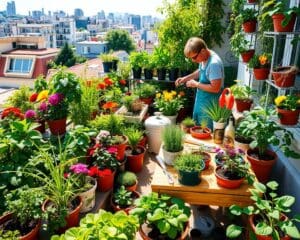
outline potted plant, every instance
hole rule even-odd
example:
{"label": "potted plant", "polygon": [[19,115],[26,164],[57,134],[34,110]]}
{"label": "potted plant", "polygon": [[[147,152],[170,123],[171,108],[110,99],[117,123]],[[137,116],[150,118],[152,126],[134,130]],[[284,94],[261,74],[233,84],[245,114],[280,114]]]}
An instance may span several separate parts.
{"label": "potted plant", "polygon": [[253,69],[254,76],[256,80],[263,80],[267,79],[270,71],[271,56],[272,55],[267,53],[263,53],[261,54],[254,54],[254,55],[250,60],[248,63],[248,67]]}
{"label": "potted plant", "polygon": [[240,127],[239,123],[238,123],[235,128],[235,135],[234,144],[235,148],[240,149],[242,149],[245,153],[250,147],[250,143],[254,140],[244,135],[241,128]]}
{"label": "potted plant", "polygon": [[141,78],[142,66],[145,56],[147,53],[144,51],[138,52],[132,51],[129,56],[129,62],[132,68],[133,72],[133,78],[135,79],[139,79]]}
{"label": "potted plant", "polygon": [[251,88],[251,87],[244,85],[236,84],[230,87],[231,91],[234,96],[234,98],[236,106],[237,111],[242,112],[247,110],[249,111],[253,102],[252,96],[256,91]]}
{"label": "potted plant", "polygon": [[261,18],[272,17],[273,21],[274,31],[277,32],[292,32],[294,28],[296,17],[300,12],[300,8],[295,6],[290,8],[288,2],[284,0],[285,1],[278,1],[272,0],[264,2],[262,9],[264,13]]}
{"label": "potted plant", "polygon": [[[285,240],[293,238],[298,239],[300,238],[300,234],[298,229],[295,224],[296,220],[298,223],[300,220],[299,216],[290,219],[284,214],[291,211],[290,208],[295,202],[295,197],[287,195],[283,196],[279,196],[276,192],[279,185],[274,181],[270,181],[265,185],[256,181],[254,184],[254,189],[251,190],[251,198],[254,202],[254,204],[243,208],[234,204],[229,208],[231,213],[238,216],[242,214],[249,215],[249,220],[250,226],[258,240],[281,240],[279,239]],[[229,238],[237,238],[242,232],[242,227],[232,224],[227,227],[226,234]]]}
{"label": "potted plant", "polygon": [[217,180],[217,184],[222,187],[231,189],[239,187],[243,182],[246,177],[248,184],[252,184],[254,180],[254,176],[248,171],[250,167],[248,163],[244,161],[244,151],[240,149],[228,148],[224,150],[218,150],[216,157],[217,162],[218,161],[217,165],[219,164],[215,171],[215,175]]}
{"label": "potted plant", "polygon": [[269,144],[276,146],[283,151],[284,154],[289,157],[299,158],[300,154],[293,151],[290,146],[293,136],[289,131],[276,124],[272,119],[276,112],[272,109],[264,109],[260,107],[257,107],[250,111],[251,112],[246,112],[245,118],[238,124],[244,136],[252,139],[250,146],[251,149],[247,150],[247,157],[256,176],[260,182],[265,182],[268,180],[272,167],[277,159],[277,155],[275,152],[268,149]]}
{"label": "potted plant", "polygon": [[274,101],[277,108],[276,108],[280,122],[281,124],[286,125],[295,125],[299,122],[298,121],[300,110],[300,100],[299,96],[295,95],[282,95],[277,97]]}
{"label": "potted plant", "polygon": [[179,178],[178,178],[180,183],[184,185],[192,186],[197,185],[201,182],[200,174],[202,170],[204,170],[205,166],[204,159],[199,158],[199,155],[195,155],[192,153],[187,153],[181,155],[176,158],[174,163],[174,167],[178,172]]}
{"label": "potted plant", "polygon": [[248,63],[249,61],[253,56],[255,52],[255,48],[251,48],[251,42],[249,41],[245,38],[245,34],[241,32],[236,32],[230,39],[230,46],[231,50],[236,57],[239,57],[241,54],[242,59],[244,63]]}
{"label": "potted plant", "polygon": [[154,97],[155,97],[156,89],[154,85],[147,83],[142,83],[138,85],[137,88],[134,89],[134,94],[138,95],[141,101],[145,102],[144,103],[149,105],[152,104]]}
{"label": "potted plant", "polygon": [[71,235],[72,236],[80,237],[81,240],[88,240],[94,237],[98,239],[104,239],[109,240],[122,239],[133,240],[136,238],[136,234],[138,230],[139,224],[137,217],[131,215],[127,215],[125,212],[121,211],[115,213],[107,212],[101,208],[98,213],[94,214],[88,213],[80,222],[80,226],[71,229],[66,231],[66,233],[60,236],[56,235],[52,236],[51,240],[69,240]]}
{"label": "potted plant", "polygon": [[298,68],[295,66],[285,66],[281,67],[277,67],[273,69],[272,69],[271,73],[273,77],[274,81],[275,84],[279,87],[290,87],[294,86],[295,82],[296,75],[298,71]]}
{"label": "potted plant", "polygon": [[163,128],[162,133],[162,141],[163,143],[162,148],[163,158],[166,164],[171,165],[173,165],[175,158],[181,154],[183,150],[183,145],[184,133],[179,126],[175,125],[168,125]]}
{"label": "potted plant", "polygon": [[205,164],[205,166],[203,170],[205,170],[209,168],[209,163],[210,165],[211,158],[210,154],[204,151],[204,147],[200,146],[199,149],[192,149],[191,153],[194,155],[198,156],[199,159],[203,159],[203,160]]}
{"label": "potted plant", "polygon": [[181,123],[180,125],[182,130],[186,133],[190,133],[190,128],[194,126],[195,126],[195,121],[190,117],[186,117]]}
{"label": "potted plant", "polygon": [[134,200],[138,198],[140,195],[138,192],[134,191],[130,191],[126,190],[125,186],[121,186],[121,187],[116,190],[116,191],[112,193],[111,200],[111,205],[114,211],[115,212],[123,210],[124,211],[127,213],[133,208],[134,208]]}
{"label": "potted plant", "polygon": [[137,187],[137,183],[138,183],[136,174],[132,172],[128,171],[120,172],[117,178],[117,185],[120,186],[125,186],[126,190],[131,191],[135,191]]}
{"label": "potted plant", "polygon": [[17,239],[26,240],[33,240],[38,239],[39,228],[41,227],[42,211],[41,206],[45,198],[43,192],[36,188],[28,189],[20,188],[11,192],[5,196],[6,203],[8,212],[0,218],[0,227],[3,231],[1,237],[9,232],[17,231]]}
{"label": "potted plant", "polygon": [[151,54],[147,52],[145,52],[144,57],[142,64],[142,68],[143,68],[145,80],[151,80],[153,77],[154,62],[153,61],[152,54]]}
{"label": "potted plant", "polygon": [[202,139],[206,139],[211,137],[211,131],[207,126],[207,121],[206,119],[202,119],[200,126],[195,126],[190,129],[191,136],[195,138]]}
{"label": "potted plant", "polygon": [[99,57],[102,61],[104,73],[107,73],[112,71],[113,69],[113,59],[114,61],[116,57],[110,53],[102,53]]}
{"label": "potted plant", "polygon": [[246,9],[242,9],[239,14],[236,18],[236,24],[242,24],[242,25],[244,32],[249,33],[255,32],[256,28],[257,18],[258,12],[256,9],[252,8],[244,8]]}
{"label": "potted plant", "polygon": [[134,127],[132,127],[126,129],[126,135],[128,139],[128,144],[129,146],[127,147],[125,153],[126,151],[127,164],[126,166],[128,170],[137,173],[141,171],[142,171],[143,167],[144,157],[146,150],[143,146],[138,145],[143,136],[143,132],[138,129]]}
{"label": "potted plant", "polygon": [[153,64],[154,66],[157,70],[157,74],[158,80],[165,80],[167,67],[170,60],[169,52],[163,47],[161,46],[157,46],[159,47],[155,47],[153,53],[152,57],[153,59]]}
{"label": "potted plant", "polygon": [[166,239],[167,237],[171,239],[186,239],[188,232],[188,220],[191,213],[190,209],[181,199],[172,197],[164,194],[160,195],[157,193],[153,192],[149,194],[141,196],[140,198],[135,201],[136,207],[129,212],[130,216],[131,215],[137,216],[141,225],[139,232],[143,240],[160,239]]}

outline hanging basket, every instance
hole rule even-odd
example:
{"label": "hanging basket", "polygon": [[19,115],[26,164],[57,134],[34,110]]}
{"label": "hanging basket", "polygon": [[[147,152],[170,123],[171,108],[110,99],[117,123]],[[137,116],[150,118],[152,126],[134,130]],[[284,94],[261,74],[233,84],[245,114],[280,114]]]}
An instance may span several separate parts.
{"label": "hanging basket", "polygon": [[252,33],[256,31],[256,27],[257,21],[255,20],[249,20],[251,21],[244,22],[242,25],[243,29],[245,33]]}
{"label": "hanging basket", "polygon": [[255,51],[254,49],[250,49],[250,50],[240,53],[241,55],[242,60],[244,63],[248,63],[253,56],[254,56]]}
{"label": "hanging basket", "polygon": [[284,67],[278,67],[271,72],[274,80],[274,82],[277,86],[282,87],[290,87],[294,86],[295,82],[296,75],[298,71],[296,67],[291,66],[288,66]]}

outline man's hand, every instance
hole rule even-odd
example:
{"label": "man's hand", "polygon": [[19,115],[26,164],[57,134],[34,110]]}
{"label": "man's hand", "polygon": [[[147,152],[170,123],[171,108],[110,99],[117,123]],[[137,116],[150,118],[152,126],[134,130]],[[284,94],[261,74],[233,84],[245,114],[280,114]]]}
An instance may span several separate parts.
{"label": "man's hand", "polygon": [[175,85],[176,87],[182,85],[180,84],[184,84],[185,80],[184,77],[179,77],[181,78],[177,78],[176,82],[175,80]]}
{"label": "man's hand", "polygon": [[199,82],[195,80],[190,80],[186,82],[186,86],[192,88],[197,88],[199,86]]}

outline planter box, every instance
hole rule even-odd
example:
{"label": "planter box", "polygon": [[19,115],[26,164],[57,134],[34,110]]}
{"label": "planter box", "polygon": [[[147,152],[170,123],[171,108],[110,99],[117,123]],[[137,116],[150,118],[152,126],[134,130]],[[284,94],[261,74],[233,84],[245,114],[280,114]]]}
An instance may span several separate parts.
{"label": "planter box", "polygon": [[142,122],[147,113],[148,109],[148,105],[146,104],[144,104],[142,109],[138,115],[127,115],[127,108],[124,106],[123,106],[116,111],[115,114],[122,115],[126,121],[131,122]]}

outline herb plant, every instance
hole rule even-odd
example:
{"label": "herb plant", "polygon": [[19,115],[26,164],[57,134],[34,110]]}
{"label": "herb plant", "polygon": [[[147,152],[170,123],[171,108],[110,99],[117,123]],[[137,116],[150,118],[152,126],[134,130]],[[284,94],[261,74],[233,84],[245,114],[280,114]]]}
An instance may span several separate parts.
{"label": "herb plant", "polygon": [[170,125],[166,125],[168,126],[165,126],[162,132],[162,135],[163,147],[166,151],[173,152],[178,152],[182,150],[183,148],[183,143],[184,133],[179,126]]}

